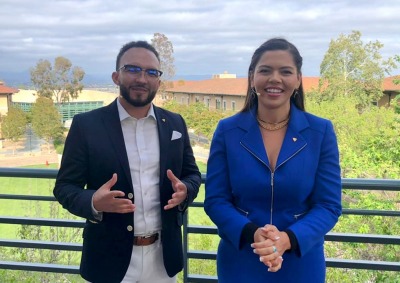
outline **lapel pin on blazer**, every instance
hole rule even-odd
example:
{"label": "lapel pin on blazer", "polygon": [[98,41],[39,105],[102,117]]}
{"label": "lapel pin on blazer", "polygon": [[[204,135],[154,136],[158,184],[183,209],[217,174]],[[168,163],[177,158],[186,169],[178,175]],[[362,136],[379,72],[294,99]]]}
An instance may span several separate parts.
{"label": "lapel pin on blazer", "polygon": [[293,140],[295,143],[297,140],[297,138],[294,137]]}
{"label": "lapel pin on blazer", "polygon": [[162,121],[165,122],[166,121],[163,117]]}

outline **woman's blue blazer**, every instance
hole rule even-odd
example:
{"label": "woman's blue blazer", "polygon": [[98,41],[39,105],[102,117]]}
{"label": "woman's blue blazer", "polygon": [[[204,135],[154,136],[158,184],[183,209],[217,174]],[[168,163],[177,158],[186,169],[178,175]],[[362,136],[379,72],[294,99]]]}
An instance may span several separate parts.
{"label": "woman's blue blazer", "polygon": [[[219,282],[325,282],[324,235],[333,228],[341,214],[341,181],[338,146],[332,123],[326,120],[300,110],[291,104],[290,120],[278,158],[275,170],[271,170],[255,114],[256,109],[246,112],[242,112],[220,121],[214,134],[211,146],[207,169],[205,210],[217,227],[221,238],[217,258],[217,267]],[[289,228],[298,240],[298,252],[287,251],[283,255],[282,269],[275,273],[268,272],[266,267],[253,252],[249,244],[239,245],[243,228],[250,221],[261,227],[267,224],[274,224],[281,232]]]}

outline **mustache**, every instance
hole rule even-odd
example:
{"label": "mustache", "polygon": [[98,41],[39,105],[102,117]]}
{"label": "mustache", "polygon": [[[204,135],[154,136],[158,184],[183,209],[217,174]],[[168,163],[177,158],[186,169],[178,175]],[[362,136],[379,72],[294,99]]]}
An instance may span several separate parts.
{"label": "mustache", "polygon": [[129,85],[129,88],[136,87],[140,87],[147,88],[147,84],[145,83],[137,83]]}

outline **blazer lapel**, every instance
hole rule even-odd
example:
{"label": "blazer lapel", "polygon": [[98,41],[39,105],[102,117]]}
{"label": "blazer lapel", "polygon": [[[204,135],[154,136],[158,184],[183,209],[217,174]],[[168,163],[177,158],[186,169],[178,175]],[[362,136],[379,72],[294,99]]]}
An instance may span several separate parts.
{"label": "blazer lapel", "polygon": [[157,124],[159,137],[160,153],[160,187],[162,187],[162,183],[164,179],[166,172],[167,168],[166,168],[168,153],[168,148],[171,141],[171,138],[172,132],[169,125],[169,121],[167,117],[163,111],[159,108],[155,106],[154,105],[154,110],[157,120]]}
{"label": "blazer lapel", "polygon": [[105,128],[109,136],[111,143],[112,148],[113,148],[120,163],[126,178],[127,178],[130,185],[132,191],[133,191],[132,178],[131,180],[130,168],[128,159],[124,140],[122,130],[119,114],[117,106],[117,101],[115,100],[110,105],[104,108],[103,123],[104,121]]}
{"label": "blazer lapel", "polygon": [[[291,105],[291,118],[277,161],[277,167],[302,150],[307,145],[306,141],[300,132],[305,128],[309,126],[309,124],[303,113],[293,105]],[[269,162],[262,139],[261,133],[255,118],[255,114],[256,108],[253,108],[252,110],[244,114],[240,121],[238,126],[248,132],[242,137],[241,143],[252,155],[269,167]]]}
{"label": "blazer lapel", "polygon": [[244,113],[242,118],[241,118],[238,126],[247,132],[242,138],[240,142],[242,146],[244,146],[246,150],[248,150],[251,154],[262,162],[267,166],[269,166],[269,162],[267,157],[260,130],[256,121],[254,109],[249,112]]}
{"label": "blazer lapel", "polygon": [[288,160],[293,156],[299,152],[305,147],[307,146],[307,142],[301,134],[301,131],[310,126],[303,112],[296,108],[292,103],[291,108],[290,116],[291,116],[290,120],[278,158],[277,167]]}

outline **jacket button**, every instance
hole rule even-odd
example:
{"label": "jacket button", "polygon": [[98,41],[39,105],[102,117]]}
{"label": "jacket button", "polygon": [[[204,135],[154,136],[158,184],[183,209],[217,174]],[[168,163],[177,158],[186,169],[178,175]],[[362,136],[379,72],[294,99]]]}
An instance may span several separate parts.
{"label": "jacket button", "polygon": [[133,193],[129,193],[128,196],[129,199],[133,199]]}
{"label": "jacket button", "polygon": [[127,229],[129,232],[133,231],[133,226],[129,225],[128,224]]}

